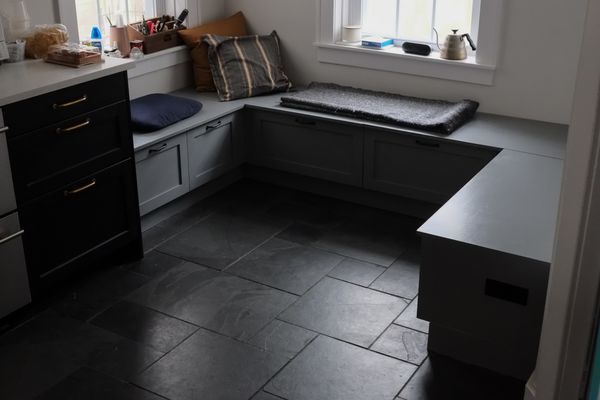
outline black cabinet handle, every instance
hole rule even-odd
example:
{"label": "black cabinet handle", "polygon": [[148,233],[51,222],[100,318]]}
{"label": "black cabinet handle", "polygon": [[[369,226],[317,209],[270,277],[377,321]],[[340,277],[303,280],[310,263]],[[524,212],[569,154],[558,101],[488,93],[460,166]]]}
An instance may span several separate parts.
{"label": "black cabinet handle", "polygon": [[421,146],[433,148],[438,148],[440,147],[440,143],[425,141],[419,140],[415,140],[416,144]]}
{"label": "black cabinet handle", "polygon": [[160,147],[151,149],[148,151],[149,155],[150,155],[162,152],[163,151],[167,148],[167,143],[163,143]]}
{"label": "black cabinet handle", "polygon": [[220,120],[215,123],[216,124],[211,125],[207,125],[206,127],[206,131],[212,130],[216,129],[222,125],[222,121]]}
{"label": "black cabinet handle", "polygon": [[65,190],[64,192],[64,196],[66,197],[78,194],[86,191],[94,187],[97,183],[96,179],[93,179],[91,182],[78,188],[71,190]]}
{"label": "black cabinet handle", "polygon": [[64,128],[57,128],[56,131],[57,134],[66,134],[75,132],[88,126],[91,124],[91,120],[92,119],[88,118],[83,122],[70,127]]}
{"label": "black cabinet handle", "polygon": [[299,124],[305,125],[309,125],[314,126],[317,124],[317,121],[310,119],[299,117],[297,118],[295,118],[295,122]]}
{"label": "black cabinet handle", "polygon": [[53,104],[53,108],[54,110],[58,110],[74,106],[83,102],[87,101],[88,98],[87,95],[83,95],[81,98],[63,103],[57,103]]}

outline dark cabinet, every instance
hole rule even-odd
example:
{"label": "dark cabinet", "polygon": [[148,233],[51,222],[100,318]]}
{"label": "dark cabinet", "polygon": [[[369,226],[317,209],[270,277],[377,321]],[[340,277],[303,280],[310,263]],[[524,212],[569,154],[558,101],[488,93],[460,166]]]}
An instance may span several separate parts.
{"label": "dark cabinet", "polygon": [[138,216],[137,207],[123,207],[129,204],[136,204],[137,199],[135,181],[133,161],[129,159],[57,189],[35,200],[22,208],[20,214],[25,233],[26,257],[30,274],[37,278],[43,279],[89,254],[99,250],[116,248],[134,240],[137,236]]}
{"label": "dark cabinet", "polygon": [[97,263],[102,256],[119,253],[128,255],[130,259],[142,257],[142,251],[137,190],[130,121],[127,75],[122,72],[2,107],[5,121],[10,124],[8,146],[19,214],[24,232],[23,241],[28,270],[34,297],[57,280],[67,277],[73,272]]}

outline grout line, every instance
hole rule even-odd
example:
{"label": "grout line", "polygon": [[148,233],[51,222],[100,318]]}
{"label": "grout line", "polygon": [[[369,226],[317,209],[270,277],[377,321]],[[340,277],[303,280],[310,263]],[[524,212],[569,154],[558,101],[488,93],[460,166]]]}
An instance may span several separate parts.
{"label": "grout line", "polygon": [[[369,287],[367,287],[351,282],[335,277],[333,277],[328,275],[326,276],[334,280],[342,282],[361,288],[365,289],[382,294],[383,294],[400,299],[405,301],[407,306],[412,302],[412,299],[404,297],[390,293],[384,291]],[[418,294],[417,296],[414,297],[418,297]]]}

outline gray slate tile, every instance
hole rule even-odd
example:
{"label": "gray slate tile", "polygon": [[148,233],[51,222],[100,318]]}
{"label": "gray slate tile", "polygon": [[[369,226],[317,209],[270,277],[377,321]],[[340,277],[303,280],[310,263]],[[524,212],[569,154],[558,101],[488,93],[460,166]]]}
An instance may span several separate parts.
{"label": "gray slate tile", "polygon": [[171,269],[185,263],[185,260],[180,259],[157,251],[148,252],[143,259],[127,265],[126,268],[130,270],[152,278],[162,275]]}
{"label": "gray slate tile", "polygon": [[199,326],[239,339],[248,339],[253,336],[296,300],[296,296],[231,275],[222,273],[190,263],[176,268],[133,293],[129,300]]}
{"label": "gray slate tile", "polygon": [[295,222],[290,226],[277,235],[276,237],[280,239],[305,245],[308,245],[318,241],[324,232],[322,229],[311,226],[306,224],[300,223]]}
{"label": "gray slate tile", "polygon": [[321,250],[274,238],[258,248],[228,269],[227,272],[270,286],[296,294],[302,295],[338,264],[343,258],[338,255]]}
{"label": "gray slate tile", "polygon": [[408,304],[402,299],[327,277],[321,281],[281,315],[279,319],[346,341],[365,347],[370,346],[375,340],[393,321]]}
{"label": "gray slate tile", "polygon": [[199,264],[222,270],[235,261],[286,227],[287,222],[267,215],[233,211],[229,209],[228,211],[218,211],[186,231],[181,233],[159,247],[159,251]]}
{"label": "gray slate tile", "polygon": [[416,297],[404,311],[400,315],[394,322],[395,324],[410,328],[425,333],[429,333],[429,322],[418,318],[417,317],[418,297]]}
{"label": "gray slate tile", "polygon": [[263,351],[251,346],[204,330],[200,330],[178,347],[133,380],[138,385],[173,400],[188,399],[214,399],[247,400],[263,386],[289,359],[273,353]]}
{"label": "gray slate tile", "polygon": [[303,328],[295,326],[279,320],[275,320],[268,325],[263,329],[253,338],[248,342],[266,351],[274,352],[283,355],[288,358],[292,358],[297,354],[317,336],[317,334]]}
{"label": "gray slate tile", "polygon": [[185,322],[165,315],[158,312],[131,302],[120,302],[96,317],[90,323],[113,332],[136,342],[144,344],[164,353],[168,352],[196,331],[198,327]]}
{"label": "gray slate tile", "polygon": [[377,265],[351,259],[345,259],[329,273],[329,276],[358,285],[367,287],[377,279],[386,269]]}
{"label": "gray slate tile", "polygon": [[163,398],[132,385],[95,371],[88,368],[83,368],[78,370],[53,387],[35,399],[38,400],[104,400],[108,399],[115,400],[159,400]]}
{"label": "gray slate tile", "polygon": [[18,328],[0,337],[0,375],[2,379],[0,386],[0,398],[4,400],[30,398],[38,395],[64,379],[84,365],[123,379],[128,379],[148,366],[163,355],[145,346],[137,344],[112,333],[83,322],[59,315],[54,310],[47,310]]}
{"label": "gray slate tile", "polygon": [[424,361],[427,356],[427,334],[399,326],[395,325],[391,325],[375,343],[371,347],[372,350],[415,364],[419,365]]}
{"label": "gray slate tile", "polygon": [[263,391],[261,391],[250,400],[280,400],[283,399],[279,397],[268,393]]}
{"label": "gray slate tile", "polygon": [[418,295],[419,285],[420,254],[415,251],[409,251],[402,254],[399,259],[390,266],[370,287],[374,289],[412,300]]}
{"label": "gray slate tile", "polygon": [[391,231],[380,225],[375,225],[356,222],[354,221],[344,223],[337,228],[333,230],[326,232],[320,240],[314,246],[353,258],[387,267],[391,265],[404,250],[405,246],[401,236],[397,232]]}
{"label": "gray slate tile", "polygon": [[393,399],[417,368],[413,365],[359,348],[327,337],[320,336],[293,360],[265,387],[265,391],[272,393],[287,399],[300,400],[326,399],[331,400],[372,400]]}

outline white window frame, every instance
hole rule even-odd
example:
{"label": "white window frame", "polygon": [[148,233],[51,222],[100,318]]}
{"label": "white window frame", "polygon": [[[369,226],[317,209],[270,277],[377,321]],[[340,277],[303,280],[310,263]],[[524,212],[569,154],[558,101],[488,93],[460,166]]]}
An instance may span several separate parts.
{"label": "white window frame", "polygon": [[[199,21],[198,1],[194,0],[145,0],[146,3],[154,3],[154,8],[156,16],[166,14],[178,16],[181,11],[186,8],[190,11],[185,25],[194,26],[198,25]],[[78,30],[77,13],[76,11],[75,0],[58,0],[59,19],[61,23],[67,26],[71,42],[80,42]]]}
{"label": "white window frame", "polygon": [[502,26],[506,0],[482,0],[479,5],[479,24],[473,32],[477,37],[478,50],[474,55],[470,55],[466,60],[456,61],[441,59],[438,52],[434,52],[428,57],[406,54],[401,49],[396,47],[384,50],[375,50],[341,43],[341,35],[343,23],[348,15],[344,15],[344,1],[357,2],[361,0],[319,0],[316,48],[318,60],[323,63],[351,66],[370,69],[394,72],[486,85],[493,85],[495,72],[501,45]]}

